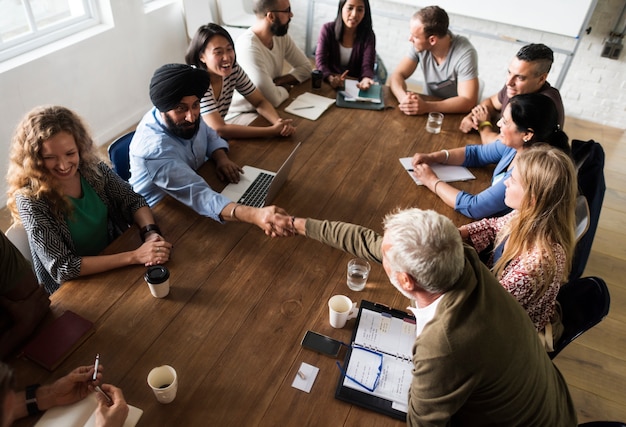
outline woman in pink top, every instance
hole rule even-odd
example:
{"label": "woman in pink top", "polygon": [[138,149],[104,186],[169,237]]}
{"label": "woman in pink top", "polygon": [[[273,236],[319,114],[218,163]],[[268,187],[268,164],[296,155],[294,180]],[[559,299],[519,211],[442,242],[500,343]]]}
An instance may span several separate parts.
{"label": "woman in pink top", "polygon": [[544,340],[547,349],[551,350],[552,342],[558,338],[562,332],[553,327],[560,323],[560,318],[556,314],[556,299],[561,283],[568,277],[575,245],[575,200],[577,192],[577,176],[571,158],[560,150],[546,145],[541,144],[517,155],[515,160],[516,165],[511,176],[506,181],[505,203],[514,210],[508,215],[498,218],[488,218],[460,227],[461,236],[468,241],[480,252],[493,244],[494,248],[488,264],[504,288],[508,290],[527,311],[537,330]]}

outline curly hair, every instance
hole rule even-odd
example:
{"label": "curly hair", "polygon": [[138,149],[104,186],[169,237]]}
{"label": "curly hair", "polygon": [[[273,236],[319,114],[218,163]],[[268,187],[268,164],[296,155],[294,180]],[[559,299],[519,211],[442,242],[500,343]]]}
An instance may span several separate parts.
{"label": "curly hair", "polygon": [[65,132],[71,135],[75,140],[79,156],[79,169],[82,173],[99,176],[97,165],[100,159],[94,147],[93,141],[83,121],[76,113],[62,106],[39,106],[28,112],[18,125],[13,136],[12,141],[7,179],[8,184],[7,203],[12,215],[14,222],[20,222],[19,214],[17,210],[15,195],[19,192],[25,196],[40,199],[45,199],[49,204],[53,213],[61,218],[71,212],[71,205],[62,190],[60,185],[47,169],[41,154],[43,143],[61,132]]}

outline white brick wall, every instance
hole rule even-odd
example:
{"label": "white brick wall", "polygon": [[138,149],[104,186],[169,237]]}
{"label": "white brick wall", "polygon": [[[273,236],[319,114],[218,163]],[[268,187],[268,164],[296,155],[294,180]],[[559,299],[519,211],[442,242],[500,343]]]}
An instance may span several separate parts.
{"label": "white brick wall", "polygon": [[[592,27],[591,35],[584,35],[560,89],[564,102],[566,115],[588,120],[622,129],[626,128],[626,52],[617,60],[607,59],[600,56],[605,39],[614,28],[624,5],[624,0],[599,0],[588,25]],[[450,14],[452,30],[468,37],[477,49],[479,56],[479,73],[485,87],[483,95],[488,96],[498,91],[503,85],[508,63],[523,44],[541,42],[555,49],[573,51],[577,42],[571,38],[548,33]],[[377,52],[382,58],[390,73],[409,47],[408,36],[408,21],[413,12],[419,8],[382,0],[370,0],[372,9],[399,15],[400,19],[376,15],[372,16],[377,40]],[[291,0],[294,14],[289,33],[303,49],[305,44],[306,16],[308,9],[308,0]],[[312,40],[314,44],[322,23],[333,20],[338,6],[316,3]],[[556,53],[553,67],[548,80],[554,84],[565,63],[566,54]],[[485,37],[475,32],[507,36],[527,43],[519,43]],[[416,73],[415,80],[422,80],[420,75]],[[566,19],[565,15],[554,19]]]}

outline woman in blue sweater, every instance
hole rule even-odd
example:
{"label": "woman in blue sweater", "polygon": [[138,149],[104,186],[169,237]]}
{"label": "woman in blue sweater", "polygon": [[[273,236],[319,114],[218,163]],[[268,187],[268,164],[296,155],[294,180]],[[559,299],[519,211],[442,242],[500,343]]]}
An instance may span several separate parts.
{"label": "woman in blue sweater", "polygon": [[[499,122],[500,134],[496,141],[483,145],[470,145],[465,147],[428,153],[416,153],[412,160],[415,176],[429,189],[439,196],[446,204],[462,214],[474,219],[479,219],[504,215],[512,210],[504,203],[505,186],[503,181],[510,176],[515,164],[515,155],[539,142],[545,142],[571,155],[567,135],[559,128],[557,111],[552,100],[544,95],[535,93],[514,96],[506,107]],[[433,163],[460,165],[467,167],[479,167],[491,164],[496,164],[490,187],[475,195],[459,190],[452,185],[439,179],[429,165]]]}

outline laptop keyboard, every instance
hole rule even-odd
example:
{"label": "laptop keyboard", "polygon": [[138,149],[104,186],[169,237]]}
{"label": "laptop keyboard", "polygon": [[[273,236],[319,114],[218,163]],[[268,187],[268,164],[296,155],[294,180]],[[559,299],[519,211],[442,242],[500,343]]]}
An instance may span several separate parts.
{"label": "laptop keyboard", "polygon": [[265,201],[269,187],[275,175],[273,175],[261,172],[248,188],[238,201],[238,203],[248,206],[257,207],[264,207]]}

